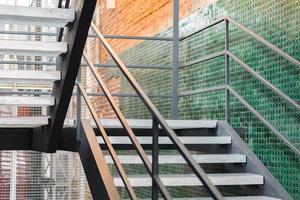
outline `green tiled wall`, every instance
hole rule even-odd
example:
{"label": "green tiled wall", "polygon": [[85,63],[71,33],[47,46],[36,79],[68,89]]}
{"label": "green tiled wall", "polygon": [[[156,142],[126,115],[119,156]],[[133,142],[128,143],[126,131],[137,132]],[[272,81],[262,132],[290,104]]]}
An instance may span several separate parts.
{"label": "green tiled wall", "polygon": [[[300,60],[300,0],[271,0],[267,1],[257,0],[219,0],[206,8],[201,9],[187,19],[183,20],[181,24],[181,33],[187,33],[199,29],[202,25],[207,24],[223,16],[228,15],[243,24],[299,60]],[[254,116],[239,103],[236,98],[231,97],[231,124],[235,127],[247,127],[247,133],[242,137],[273,174],[294,198],[300,200],[300,160],[270,131]],[[300,69],[273,52],[238,29],[234,25],[230,25],[230,51],[297,102],[300,103]],[[262,114],[279,130],[283,133],[296,145],[300,148],[300,113],[294,109],[247,73],[234,61],[230,59],[230,85],[239,93],[256,109]],[[179,87],[180,92],[192,91],[224,84],[224,57],[181,69],[179,73],[180,82]],[[179,98],[179,119],[224,119],[224,91],[219,91]],[[183,66],[201,57],[224,49],[224,24],[220,24],[180,43],[180,65]],[[171,55],[171,45],[165,42],[143,42],[121,55],[127,64],[155,64],[170,65],[172,60]],[[137,70],[132,70],[134,75],[149,94],[169,95],[171,90],[171,71],[165,70]],[[128,117],[135,118],[149,118],[149,113],[136,98],[123,98],[121,102],[121,107]],[[153,98],[153,100],[165,117],[170,117],[170,98]],[[124,81],[121,89],[125,92],[132,91]],[[167,30],[159,35],[167,34],[171,30]]]}

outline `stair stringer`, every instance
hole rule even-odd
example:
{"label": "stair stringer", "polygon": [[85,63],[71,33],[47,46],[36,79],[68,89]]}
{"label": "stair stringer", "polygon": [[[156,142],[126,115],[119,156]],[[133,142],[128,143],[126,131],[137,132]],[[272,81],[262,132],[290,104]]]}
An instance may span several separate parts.
{"label": "stair stringer", "polygon": [[230,171],[242,170],[247,173],[251,173],[258,174],[264,176],[264,184],[259,186],[242,186],[242,188],[247,195],[264,195],[272,197],[280,198],[286,200],[294,200],[290,195],[285,189],[271,173],[257,156],[252,152],[248,146],[231,126],[227,122],[223,121],[219,121],[217,127],[217,135],[222,136],[231,136],[232,140],[232,144],[228,148],[228,153],[243,154],[247,156],[247,162],[243,165],[239,165],[225,164],[225,167]]}

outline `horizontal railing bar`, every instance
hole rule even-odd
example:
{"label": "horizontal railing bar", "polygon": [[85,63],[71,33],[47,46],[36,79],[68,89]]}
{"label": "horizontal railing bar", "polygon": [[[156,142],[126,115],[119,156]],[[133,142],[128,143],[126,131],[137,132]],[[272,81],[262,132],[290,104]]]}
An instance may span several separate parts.
{"label": "horizontal railing bar", "polygon": [[226,51],[219,51],[221,52],[214,53],[203,57],[195,61],[188,63],[185,65],[181,67],[180,68],[180,69],[188,67],[194,65],[199,64],[203,62],[204,62],[220,57],[225,55]]}
{"label": "horizontal railing bar", "polygon": [[[94,23],[92,22],[91,26],[92,28],[99,38],[104,47],[108,52],[111,57],[119,67],[121,71],[127,79],[133,88],[139,96],[149,110],[152,115],[160,125],[161,127],[171,140],[176,148],[184,158],[189,166],[199,179],[200,179],[204,186],[213,197],[215,199],[220,199],[218,200],[224,199],[223,195],[219,191],[213,184],[210,180],[205,172],[201,167],[194,159],[187,148],[186,148],[178,138],[176,134],[167,123],[163,117],[155,106],[132,75],[125,65],[111,47],[100,32]],[[162,191],[163,185],[161,186],[157,185],[164,196],[164,191]],[[166,191],[167,195],[169,193]]]}
{"label": "horizontal railing bar", "polygon": [[[172,69],[172,67],[171,66],[157,65],[147,65],[143,64],[139,65],[137,64],[133,64],[131,65],[127,65],[128,68],[132,68],[143,69],[141,68],[150,69]],[[95,64],[94,63],[95,67],[100,67],[113,68],[117,68],[119,67],[115,64]],[[87,65],[86,63],[82,63],[81,66],[86,67]]]}
{"label": "horizontal railing bar", "polygon": [[227,16],[226,19],[227,20],[232,23],[245,32],[251,36],[255,39],[263,44],[277,53],[291,62],[299,67],[300,67],[300,62],[296,59],[281,49],[277,47],[271,43],[266,40],[262,37],[257,34],[243,25],[231,18],[232,17]]}
{"label": "horizontal railing bar", "polygon": [[[0,91],[0,94],[13,95],[52,95],[52,93],[50,92],[38,92],[22,91]],[[138,97],[138,95],[136,94],[118,93],[112,93],[112,96],[121,97]],[[156,98],[172,98],[171,96],[163,95],[149,95],[149,97]],[[101,93],[87,93],[88,96],[99,96],[101,97],[106,95],[102,93]],[[74,96],[75,96],[78,94],[76,93],[71,94]],[[1,87],[0,89],[1,90]]]}
{"label": "horizontal railing bar", "polygon": [[300,151],[295,145],[291,143],[289,139],[288,139],[278,130],[266,119],[255,109],[241,96],[233,89],[229,86],[227,86],[228,91],[239,100],[240,104],[241,103],[252,113],[264,124],[279,137],[279,139],[283,141],[297,156],[300,156]]}
{"label": "horizontal railing bar", "polygon": [[[36,92],[32,91],[34,92],[27,91],[0,91],[0,94],[3,95],[50,95],[53,93],[49,92]],[[0,89],[1,90],[1,87]]]}
{"label": "horizontal railing bar", "polygon": [[[108,39],[119,39],[138,40],[144,40],[161,41],[173,41],[173,38],[169,37],[152,36],[136,36],[118,35],[107,34],[103,36]],[[58,35],[58,33],[54,32],[36,32],[18,31],[0,31],[0,34],[17,35],[24,35],[43,36],[50,36],[57,37]],[[89,34],[88,37],[91,38],[97,38],[97,35],[93,34]]]}
{"label": "horizontal railing bar", "polygon": [[[108,39],[121,39],[138,40],[146,40],[163,41],[173,41],[173,38],[169,37],[151,36],[153,37],[149,36],[131,36],[121,35],[117,35],[105,34],[104,37]],[[93,37],[97,38],[97,35],[93,35],[93,36]],[[90,35],[88,36],[91,37],[92,35]]]}
{"label": "horizontal railing bar", "polygon": [[[112,93],[112,96],[121,97],[140,97],[136,94],[124,93]],[[170,94],[169,96],[167,95],[151,95],[150,93],[149,97],[156,98],[172,98]],[[105,94],[103,93],[87,93],[89,97],[90,96],[105,96]]]}
{"label": "horizontal railing bar", "polygon": [[[48,62],[30,61],[0,61],[0,64],[8,64],[31,65],[51,65],[55,66],[57,64],[54,62]],[[137,64],[133,65],[128,65],[128,68],[132,68],[141,69],[145,68],[146,69],[172,69],[172,67],[170,66],[166,66],[168,67],[161,65],[140,65]],[[118,66],[114,64],[95,64],[96,67],[116,68],[118,68]],[[84,63],[81,64],[82,67],[86,67],[88,65]]]}
{"label": "horizontal railing bar", "polygon": [[226,88],[226,86],[224,85],[219,85],[221,86],[217,86],[203,89],[193,91],[189,91],[181,93],[179,96],[179,97],[183,97],[188,96],[200,94],[212,92],[223,90],[227,89]]}
{"label": "horizontal railing bar", "polygon": [[48,62],[32,61],[0,61],[0,64],[9,64],[24,65],[51,65],[55,66],[57,64],[54,62]]}
{"label": "horizontal railing bar", "polygon": [[18,35],[26,35],[41,36],[53,36],[57,37],[58,35],[58,33],[50,32],[36,32],[20,31],[0,31],[0,34]]}
{"label": "horizontal railing bar", "polygon": [[270,89],[288,103],[299,111],[300,111],[300,105],[295,101],[291,98],[285,94],[271,83],[264,78],[259,74],[252,69],[252,68],[242,61],[237,57],[230,52],[228,51],[227,50],[226,54],[243,67],[246,71],[252,75],[257,79],[263,84]]}
{"label": "horizontal railing bar", "polygon": [[182,41],[199,33],[209,28],[211,28],[211,27],[216,25],[224,21],[226,19],[224,18],[217,20],[210,24],[203,27],[196,31],[192,33],[187,35],[180,38],[180,41]]}

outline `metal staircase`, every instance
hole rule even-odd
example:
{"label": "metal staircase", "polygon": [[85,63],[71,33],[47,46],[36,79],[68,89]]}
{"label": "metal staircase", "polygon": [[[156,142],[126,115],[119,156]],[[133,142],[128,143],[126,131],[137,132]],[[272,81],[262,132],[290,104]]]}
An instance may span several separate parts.
{"label": "metal staircase", "polygon": [[[201,200],[209,199],[250,200],[254,199],[267,200],[287,200],[292,198],[242,140],[236,131],[226,121],[217,121],[165,120],[146,94],[97,28],[93,22],[91,26],[96,35],[152,115],[152,120],[128,120],[121,111],[94,65],[83,51],[96,1],[88,1],[80,0],[74,2],[69,10],[69,1],[65,2],[65,8],[32,8],[9,6],[0,6],[0,19],[6,23],[62,27],[67,25],[62,42],[62,28],[57,42],[0,40],[0,54],[27,55],[57,57],[57,71],[31,71],[9,70],[4,69],[0,71],[0,82],[35,85],[44,84],[53,84],[52,92],[38,95],[24,92],[8,92],[0,98],[0,105],[11,106],[42,107],[49,107],[48,116],[16,117],[0,117],[0,149],[17,149],[34,150],[46,152],[54,152],[59,149],[74,151],[78,150],[94,199],[122,199],[117,188],[125,188],[128,193],[127,198],[134,199],[141,199],[136,192],[136,188],[144,187],[151,189],[151,199],[173,199],[169,188],[199,187],[199,191],[192,198],[189,194],[174,199]],[[72,123],[68,128],[63,126],[82,56],[91,70],[103,92],[118,118],[117,120],[99,118],[81,84],[77,82],[78,94],[82,95],[93,117],[95,124],[89,121],[78,119],[76,128]],[[258,113],[234,91],[226,81],[226,86],[216,89],[226,89],[228,93],[239,97],[243,104],[252,111],[280,137],[279,132]],[[123,165],[144,166],[145,173],[128,175]],[[160,174],[159,168],[164,166],[183,165],[181,172]],[[244,68],[248,67],[226,49],[225,51],[200,60],[200,62],[222,56],[236,58]],[[258,79],[268,85],[285,100],[297,107],[289,97],[285,96],[275,87],[251,71]],[[235,186],[237,195],[227,196],[227,191],[222,186],[228,187]],[[111,165],[116,167],[117,173],[110,172]],[[224,18],[226,24],[230,21],[236,24],[231,18]],[[282,138],[290,147],[295,148],[289,141]],[[61,1],[58,7],[62,7]]]}
{"label": "metal staircase", "polygon": [[2,68],[0,71],[0,83],[5,84],[22,85],[23,88],[34,88],[38,89],[45,88],[46,91],[31,92],[17,91],[3,91],[0,101],[0,106],[5,106],[9,107],[13,106],[29,108],[42,107],[45,112],[41,115],[39,114],[30,116],[0,116],[0,127],[4,128],[2,136],[4,149],[10,149],[6,139],[12,137],[8,134],[16,132],[16,128],[20,131],[24,131],[31,139],[31,143],[22,145],[19,149],[32,149],[45,152],[55,152],[59,147],[60,137],[76,78],[78,70],[80,66],[82,52],[85,44],[96,1],[88,1],[81,0],[72,2],[71,8],[69,8],[70,0],[65,1],[59,0],[58,4],[58,8],[51,8],[29,7],[0,5],[0,22],[5,24],[16,25],[27,25],[39,27],[49,27],[58,29],[58,33],[54,33],[9,31],[4,31],[3,34],[25,35],[27,36],[34,35],[43,36],[43,34],[56,37],[55,41],[43,41],[0,39],[0,54],[14,56],[34,56],[45,57],[52,62],[39,62],[11,61],[3,60],[0,64],[14,64],[29,65],[42,64],[52,66],[52,70],[47,69],[31,70],[21,70]]}
{"label": "metal staircase", "polygon": [[[16,6],[12,6],[0,5],[0,18],[1,23],[5,23],[21,25],[49,26],[62,27],[69,23],[73,22],[75,19],[75,13],[73,9],[40,8],[35,8]],[[26,41],[2,39],[0,42],[0,54],[10,55],[33,56],[42,56],[57,57],[63,54],[67,53],[67,43],[65,42]],[[43,84],[49,85],[57,81],[61,80],[61,76],[60,71],[14,70],[4,69],[0,69],[0,82],[6,84],[10,83],[14,84],[33,85],[39,85]],[[7,95],[1,97],[0,102],[0,106],[16,106],[39,107],[47,107],[55,105],[55,99],[52,95],[38,96],[40,97],[35,96],[6,94]],[[31,127],[44,125],[48,125],[48,117],[0,117],[0,127]]]}

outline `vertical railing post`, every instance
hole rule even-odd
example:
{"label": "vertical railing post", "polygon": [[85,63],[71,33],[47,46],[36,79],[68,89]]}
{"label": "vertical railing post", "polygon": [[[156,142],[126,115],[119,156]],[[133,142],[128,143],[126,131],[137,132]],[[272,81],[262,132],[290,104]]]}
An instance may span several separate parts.
{"label": "vertical railing post", "polygon": [[[230,94],[228,90],[229,89],[226,89],[225,100],[225,119],[228,123],[230,119]],[[225,84],[227,87],[230,83],[229,72],[229,57],[226,53],[225,55],[225,64],[224,68],[225,72]],[[229,22],[226,18],[225,20],[225,51],[228,51],[229,49]]]}
{"label": "vertical railing post", "polygon": [[[153,177],[154,177],[158,176],[159,172],[158,160],[159,158],[159,129],[158,124],[155,118],[153,116],[152,134],[152,171]],[[154,181],[152,181],[152,200],[158,200],[158,189]]]}
{"label": "vertical railing post", "polygon": [[177,119],[178,111],[178,99],[179,101],[178,92],[178,86],[179,66],[179,0],[173,0],[173,53],[172,58],[173,56],[172,67],[172,85],[171,112],[171,118],[173,119]]}
{"label": "vertical railing post", "polygon": [[[80,128],[81,124],[80,122],[81,120],[81,92],[79,88],[78,87],[77,85],[77,97],[76,95],[77,101],[77,113],[76,120],[77,130],[76,128],[77,136],[77,141],[80,141],[81,127]],[[80,66],[77,77],[77,82],[80,83],[81,83],[81,68]]]}

